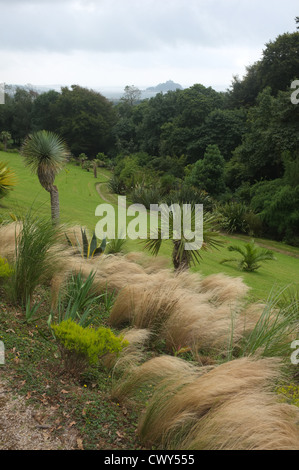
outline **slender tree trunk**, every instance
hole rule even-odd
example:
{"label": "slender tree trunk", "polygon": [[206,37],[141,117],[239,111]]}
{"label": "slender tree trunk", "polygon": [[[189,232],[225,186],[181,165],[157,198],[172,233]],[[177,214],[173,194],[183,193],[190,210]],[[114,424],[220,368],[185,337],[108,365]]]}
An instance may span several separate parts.
{"label": "slender tree trunk", "polygon": [[184,271],[189,269],[189,261],[186,253],[185,250],[180,258],[179,253],[179,251],[180,241],[177,241],[173,240],[173,247],[172,258],[173,264],[175,271]]}
{"label": "slender tree trunk", "polygon": [[97,178],[97,165],[95,162],[93,165],[94,175],[94,177]]}
{"label": "slender tree trunk", "polygon": [[52,186],[49,192],[50,192],[51,202],[51,215],[53,223],[55,224],[59,222],[60,212],[59,199],[59,195],[57,187],[54,185],[52,185]]}

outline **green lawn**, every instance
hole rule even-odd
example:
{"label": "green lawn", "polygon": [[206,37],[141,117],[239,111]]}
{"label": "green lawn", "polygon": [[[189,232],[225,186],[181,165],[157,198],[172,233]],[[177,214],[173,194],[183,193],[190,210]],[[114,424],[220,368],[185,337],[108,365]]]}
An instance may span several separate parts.
{"label": "green lawn", "polygon": [[[298,281],[299,267],[299,249],[274,241],[259,239],[255,241],[274,250],[277,260],[264,263],[257,273],[242,273],[232,264],[221,265],[220,261],[228,255],[227,246],[232,243],[239,244],[250,239],[244,236],[237,237],[221,236],[225,246],[211,252],[203,252],[203,258],[200,264],[193,269],[205,275],[221,272],[231,276],[242,276],[244,280],[251,288],[251,296],[255,299],[266,299],[273,287],[282,287]],[[66,168],[57,176],[56,181],[59,191],[60,201],[61,221],[86,226],[93,232],[99,219],[95,215],[95,210],[98,205],[105,202],[99,195],[96,189],[96,183],[106,183],[109,170],[99,169],[97,179],[95,179],[92,171],[88,172],[73,164],[68,164]],[[50,214],[50,195],[40,186],[37,176],[31,175],[29,170],[24,165],[22,158],[17,154],[0,152],[0,161],[6,161],[15,172],[17,177],[17,184],[13,192],[6,198],[1,201],[0,213],[20,213],[31,206],[42,215]],[[105,184],[100,186],[102,197],[111,201],[117,211],[115,195],[111,196]],[[141,241],[128,240],[126,249],[138,251],[143,250]],[[166,256],[171,261],[171,241],[162,243],[161,256]]]}

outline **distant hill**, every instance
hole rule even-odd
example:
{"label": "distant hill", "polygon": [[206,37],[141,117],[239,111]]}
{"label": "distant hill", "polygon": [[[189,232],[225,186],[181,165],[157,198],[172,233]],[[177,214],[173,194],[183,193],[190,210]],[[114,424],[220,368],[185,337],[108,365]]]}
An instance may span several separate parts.
{"label": "distant hill", "polygon": [[161,83],[155,86],[146,88],[146,91],[153,92],[157,92],[157,93],[161,92],[165,93],[169,91],[174,91],[178,89],[182,90],[183,88],[180,84],[176,83],[171,80],[169,80],[164,83]]}

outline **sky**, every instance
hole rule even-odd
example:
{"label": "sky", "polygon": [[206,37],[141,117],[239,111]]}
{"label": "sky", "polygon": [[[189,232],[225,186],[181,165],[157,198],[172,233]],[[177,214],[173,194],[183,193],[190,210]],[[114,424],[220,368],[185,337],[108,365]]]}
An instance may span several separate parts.
{"label": "sky", "polygon": [[178,0],[0,0],[0,83],[24,85],[61,85],[68,86],[75,84],[94,89],[123,89],[127,85],[134,85],[142,89],[170,80],[187,87],[200,83],[220,91],[230,87],[234,76],[243,77],[247,66],[260,59],[267,43],[283,33],[296,31],[295,17],[299,15],[299,0]]}

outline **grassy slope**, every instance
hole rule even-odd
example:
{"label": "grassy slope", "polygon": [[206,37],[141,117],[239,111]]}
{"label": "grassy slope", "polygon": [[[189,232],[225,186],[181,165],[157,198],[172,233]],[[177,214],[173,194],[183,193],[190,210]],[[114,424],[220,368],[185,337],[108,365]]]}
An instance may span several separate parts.
{"label": "grassy slope", "polygon": [[[276,252],[277,261],[264,263],[257,273],[245,273],[238,271],[233,264],[220,265],[219,261],[228,256],[227,247],[230,243],[239,244],[250,238],[246,237],[233,237],[223,236],[224,246],[212,252],[204,252],[202,262],[193,269],[205,275],[221,272],[231,276],[242,276],[244,280],[252,289],[252,297],[256,299],[266,299],[273,286],[285,286],[293,282],[298,282],[298,263],[299,249],[267,240],[257,240],[261,245],[265,245],[274,250],[278,250],[290,253],[293,257],[285,253]],[[98,219],[95,215],[96,206],[104,202],[100,197],[96,189],[96,184],[107,182],[108,171],[101,169],[98,173],[98,178],[94,179],[93,172],[84,171],[79,167],[70,164],[55,178],[59,190],[62,222],[67,222],[86,226],[93,232]],[[1,212],[13,212],[18,213],[31,206],[42,214],[50,214],[50,196],[40,185],[36,176],[30,174],[29,170],[24,167],[24,162],[18,154],[0,152],[0,161],[6,161],[16,174],[18,183],[11,195],[2,202]],[[127,246],[129,250],[142,250],[142,245],[139,241],[128,240]],[[170,258],[171,250],[171,242],[162,244],[161,255]],[[107,188],[103,184],[101,188],[104,198],[110,198]],[[115,202],[115,197],[111,200]]]}

